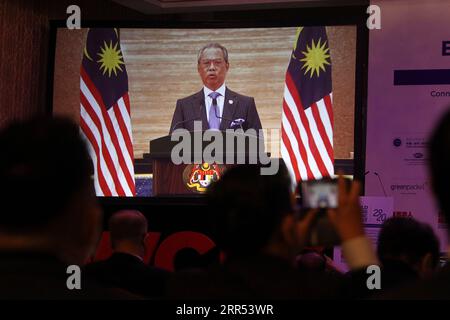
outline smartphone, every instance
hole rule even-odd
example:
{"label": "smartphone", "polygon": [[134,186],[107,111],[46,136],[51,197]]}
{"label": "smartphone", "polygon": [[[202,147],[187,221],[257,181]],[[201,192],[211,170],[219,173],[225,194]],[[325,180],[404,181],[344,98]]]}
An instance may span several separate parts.
{"label": "smartphone", "polygon": [[338,187],[336,179],[325,178],[320,180],[313,180],[302,182],[300,185],[300,190],[299,194],[301,199],[301,207],[308,209],[316,209],[337,208],[338,204]]}
{"label": "smartphone", "polygon": [[298,206],[300,213],[300,217],[310,210],[313,209],[319,209],[314,221],[309,232],[307,246],[318,246],[331,247],[340,244],[340,239],[331,222],[328,220],[327,209],[338,208],[338,188],[337,179],[325,178],[320,180],[313,180],[301,182],[297,188]]}

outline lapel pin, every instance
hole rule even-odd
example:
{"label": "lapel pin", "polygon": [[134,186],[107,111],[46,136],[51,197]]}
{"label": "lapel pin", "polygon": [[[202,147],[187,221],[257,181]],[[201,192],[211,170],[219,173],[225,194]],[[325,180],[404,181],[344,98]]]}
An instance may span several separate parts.
{"label": "lapel pin", "polygon": [[228,102],[229,104],[233,104],[233,100],[229,100]]}

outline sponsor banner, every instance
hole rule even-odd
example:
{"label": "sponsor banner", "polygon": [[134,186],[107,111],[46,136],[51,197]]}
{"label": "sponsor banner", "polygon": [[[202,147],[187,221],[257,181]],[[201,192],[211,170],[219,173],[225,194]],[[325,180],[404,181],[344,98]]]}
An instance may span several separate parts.
{"label": "sponsor banner", "polygon": [[392,180],[392,182],[388,187],[390,195],[395,196],[405,195],[414,196],[421,196],[428,195],[429,189],[429,181],[409,180]]}
{"label": "sponsor banner", "polygon": [[426,166],[428,161],[427,156],[427,142],[426,133],[410,133],[408,134],[394,134],[392,141],[392,160],[400,167],[411,166]]}
{"label": "sponsor banner", "polygon": [[385,195],[394,197],[394,212],[398,215],[411,216],[423,222],[429,223],[440,237],[442,252],[447,250],[446,238],[443,231],[444,224],[439,216],[428,179],[427,140],[439,118],[450,107],[450,98],[448,82],[450,71],[450,37],[448,31],[450,16],[450,7],[439,0],[377,0],[370,3],[381,8],[381,30],[370,30],[369,49],[368,95],[366,150],[366,159],[365,170],[378,175],[367,174],[365,181],[365,196]]}
{"label": "sponsor banner", "polygon": [[360,198],[360,203],[361,205],[363,222],[367,228],[376,227],[378,228],[386,219],[392,216],[394,204],[394,199],[391,197],[371,197],[365,196]]}
{"label": "sponsor banner", "polygon": [[[363,223],[364,223],[366,236],[371,240],[374,250],[376,250],[376,248],[378,237],[382,224],[393,215],[394,201],[393,197],[369,197],[360,197],[360,202],[361,206]],[[348,271],[348,267],[343,256],[341,247],[335,247],[333,253],[333,261],[335,266],[340,270],[344,272]]]}
{"label": "sponsor banner", "polygon": [[425,190],[426,184],[427,183],[424,183],[420,184],[411,185],[405,184],[393,184],[390,186],[390,190],[394,193],[395,192],[399,192],[397,193],[405,195],[407,194],[411,195],[415,195],[419,192]]}

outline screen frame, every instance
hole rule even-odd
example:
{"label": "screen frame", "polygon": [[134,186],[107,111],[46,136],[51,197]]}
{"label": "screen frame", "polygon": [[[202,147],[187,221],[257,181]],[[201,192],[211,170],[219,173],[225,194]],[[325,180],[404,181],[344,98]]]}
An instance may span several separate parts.
{"label": "screen frame", "polygon": [[[356,26],[356,48],[354,132],[354,160],[335,159],[335,165],[345,174],[353,174],[354,178],[364,183],[366,139],[368,63],[369,31],[366,25],[367,17],[367,5],[334,7],[318,7],[248,10],[213,11],[178,14],[171,14],[149,15],[147,20],[81,20],[81,28],[107,27],[130,28],[181,28],[185,29],[228,28],[258,28],[308,26],[338,26],[351,25]],[[50,31],[48,57],[48,66],[46,100],[46,111],[49,116],[53,116],[53,94],[55,59],[57,28],[66,28],[66,20],[50,20]],[[103,202],[109,202],[114,199],[115,204],[118,198],[128,203],[131,199],[152,199],[156,197],[98,197]],[[203,197],[194,196],[195,200]],[[179,199],[181,196],[173,196]]]}

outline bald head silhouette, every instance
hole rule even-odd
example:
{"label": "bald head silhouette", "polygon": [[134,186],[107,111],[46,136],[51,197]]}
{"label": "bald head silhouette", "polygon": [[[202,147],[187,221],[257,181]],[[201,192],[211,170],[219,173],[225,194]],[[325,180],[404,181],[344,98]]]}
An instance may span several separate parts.
{"label": "bald head silhouette", "polygon": [[123,210],[117,212],[111,216],[108,223],[112,249],[116,252],[120,252],[127,253],[143,257],[145,252],[145,241],[147,233],[148,225],[146,218],[141,212],[134,210]]}

